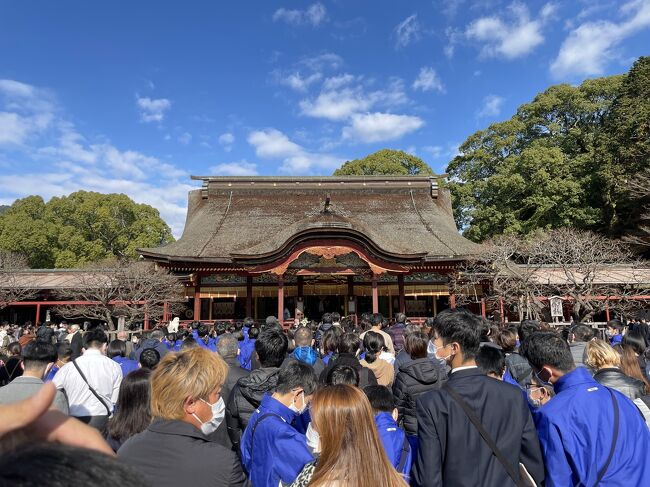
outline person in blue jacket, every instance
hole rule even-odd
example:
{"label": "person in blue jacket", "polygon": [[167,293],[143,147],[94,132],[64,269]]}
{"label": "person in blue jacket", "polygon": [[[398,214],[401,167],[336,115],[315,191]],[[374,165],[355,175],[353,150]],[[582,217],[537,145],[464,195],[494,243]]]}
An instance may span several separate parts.
{"label": "person in blue jacket", "polygon": [[251,327],[245,333],[243,330],[237,333],[238,337],[240,354],[239,352],[238,359],[241,367],[250,371],[252,368],[252,356],[255,349],[255,344],[256,340],[259,335],[259,328]]}
{"label": "person in blue jacket", "polygon": [[192,336],[199,346],[214,352],[216,352],[216,345],[214,339],[209,336],[209,327],[204,324],[200,324],[197,328],[192,331]]}
{"label": "person in blue jacket", "polygon": [[396,420],[398,415],[398,411],[394,403],[394,398],[392,393],[386,386],[367,386],[364,391],[373,409],[375,416],[375,423],[377,427],[378,433],[390,462],[397,471],[403,475],[405,481],[409,482],[409,473],[411,469],[413,457],[413,453],[405,433],[399,426]]}
{"label": "person in blue jacket", "polygon": [[650,485],[650,432],[636,406],[625,396],[596,382],[584,367],[576,367],[568,343],[554,332],[536,332],[524,340],[520,352],[531,364],[534,374],[542,384],[553,384],[555,396],[538,410],[534,417],[545,462],[547,486]]}
{"label": "person in blue jacket", "polygon": [[263,398],[259,408],[254,412],[242,437],[240,447],[242,463],[252,484],[256,487],[278,487],[279,483],[290,484],[294,481],[305,465],[313,460],[304,434],[299,433],[292,425],[297,416],[305,410],[316,388],[317,380],[313,370],[308,365],[298,362],[294,362],[279,371],[276,392]]}
{"label": "person in blue jacket", "polygon": [[623,337],[622,332],[624,327],[620,321],[616,320],[612,320],[607,323],[606,334],[609,340],[611,347],[621,343]]}
{"label": "person in blue jacket", "polygon": [[108,345],[106,352],[107,356],[119,364],[122,371],[122,376],[125,377],[128,373],[138,369],[139,365],[137,361],[126,358],[126,343],[121,340],[112,340]]}

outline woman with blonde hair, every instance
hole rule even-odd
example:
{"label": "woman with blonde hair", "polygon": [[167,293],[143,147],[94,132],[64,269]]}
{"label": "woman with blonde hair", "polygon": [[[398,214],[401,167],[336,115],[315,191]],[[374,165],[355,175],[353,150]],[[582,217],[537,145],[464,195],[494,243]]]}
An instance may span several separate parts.
{"label": "woman with blonde hair", "polygon": [[645,385],[643,381],[626,375],[621,369],[621,357],[608,343],[600,339],[595,339],[587,343],[585,350],[586,357],[585,364],[595,370],[594,379],[602,385],[618,391],[630,398],[634,400],[645,395]]}
{"label": "woman with blonde hair", "polygon": [[365,394],[359,389],[350,385],[340,384],[325,387],[314,394],[311,405],[312,426],[320,438],[320,444],[316,450],[321,454],[315,461],[308,463],[290,487],[351,487],[405,487],[407,484],[388,459],[376,429],[372,408]]}
{"label": "woman with blonde hair", "polygon": [[161,360],[151,376],[151,409],[153,421],[144,431],[131,437],[118,450],[119,460],[134,467],[148,480],[149,484],[159,487],[183,485],[190,480],[193,487],[243,486],[246,482],[240,463],[234,452],[214,441],[209,437],[219,426],[225,417],[225,405],[220,395],[222,386],[227,376],[228,367],[219,355],[200,347],[169,353]]}

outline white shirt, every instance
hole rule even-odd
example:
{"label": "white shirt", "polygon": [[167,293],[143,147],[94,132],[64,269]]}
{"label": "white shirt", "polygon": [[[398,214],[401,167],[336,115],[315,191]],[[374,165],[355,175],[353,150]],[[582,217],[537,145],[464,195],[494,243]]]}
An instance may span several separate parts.
{"label": "white shirt", "polygon": [[[104,355],[98,349],[87,349],[76,361],[86,378],[109,408],[111,412],[117,400],[122,378],[122,372],[119,364]],[[99,416],[106,415],[106,409],[92,393],[72,362],[68,362],[58,371],[53,380],[58,389],[64,389],[68,398],[70,415],[78,417],[89,416]]]}
{"label": "white shirt", "polygon": [[463,370],[474,369],[479,367],[475,365],[471,365],[469,366],[462,366],[451,370],[451,373],[454,373]]}

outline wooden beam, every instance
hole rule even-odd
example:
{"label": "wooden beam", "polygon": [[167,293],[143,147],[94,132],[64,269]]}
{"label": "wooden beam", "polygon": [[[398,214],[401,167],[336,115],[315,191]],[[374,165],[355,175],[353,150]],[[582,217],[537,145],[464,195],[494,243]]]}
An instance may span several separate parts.
{"label": "wooden beam", "polygon": [[374,313],[378,313],[379,311],[378,294],[378,279],[376,274],[373,274],[372,281],[372,312]]}
{"label": "wooden beam", "polygon": [[398,282],[399,304],[399,312],[401,313],[405,313],[405,294],[404,275],[401,274],[397,276]]}
{"label": "wooden beam", "polygon": [[283,276],[280,276],[278,280],[278,288],[277,292],[278,300],[278,314],[277,318],[282,325],[284,325],[284,283]]}

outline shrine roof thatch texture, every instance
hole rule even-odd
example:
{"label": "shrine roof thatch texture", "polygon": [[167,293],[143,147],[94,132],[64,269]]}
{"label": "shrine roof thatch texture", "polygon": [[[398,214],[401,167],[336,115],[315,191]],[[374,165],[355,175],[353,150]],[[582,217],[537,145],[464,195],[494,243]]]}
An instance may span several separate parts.
{"label": "shrine roof thatch texture", "polygon": [[190,192],[188,210],[184,232],[179,240],[160,248],[140,249],[143,256],[162,261],[197,261],[226,263],[272,256],[292,246],[300,239],[333,238],[355,238],[373,248],[375,253],[392,260],[408,259],[412,261],[457,260],[475,253],[477,246],[460,235],[454,221],[448,191],[438,188],[436,177],[376,177],[311,177],[293,178],[271,177],[192,177],[203,181],[203,188]]}

